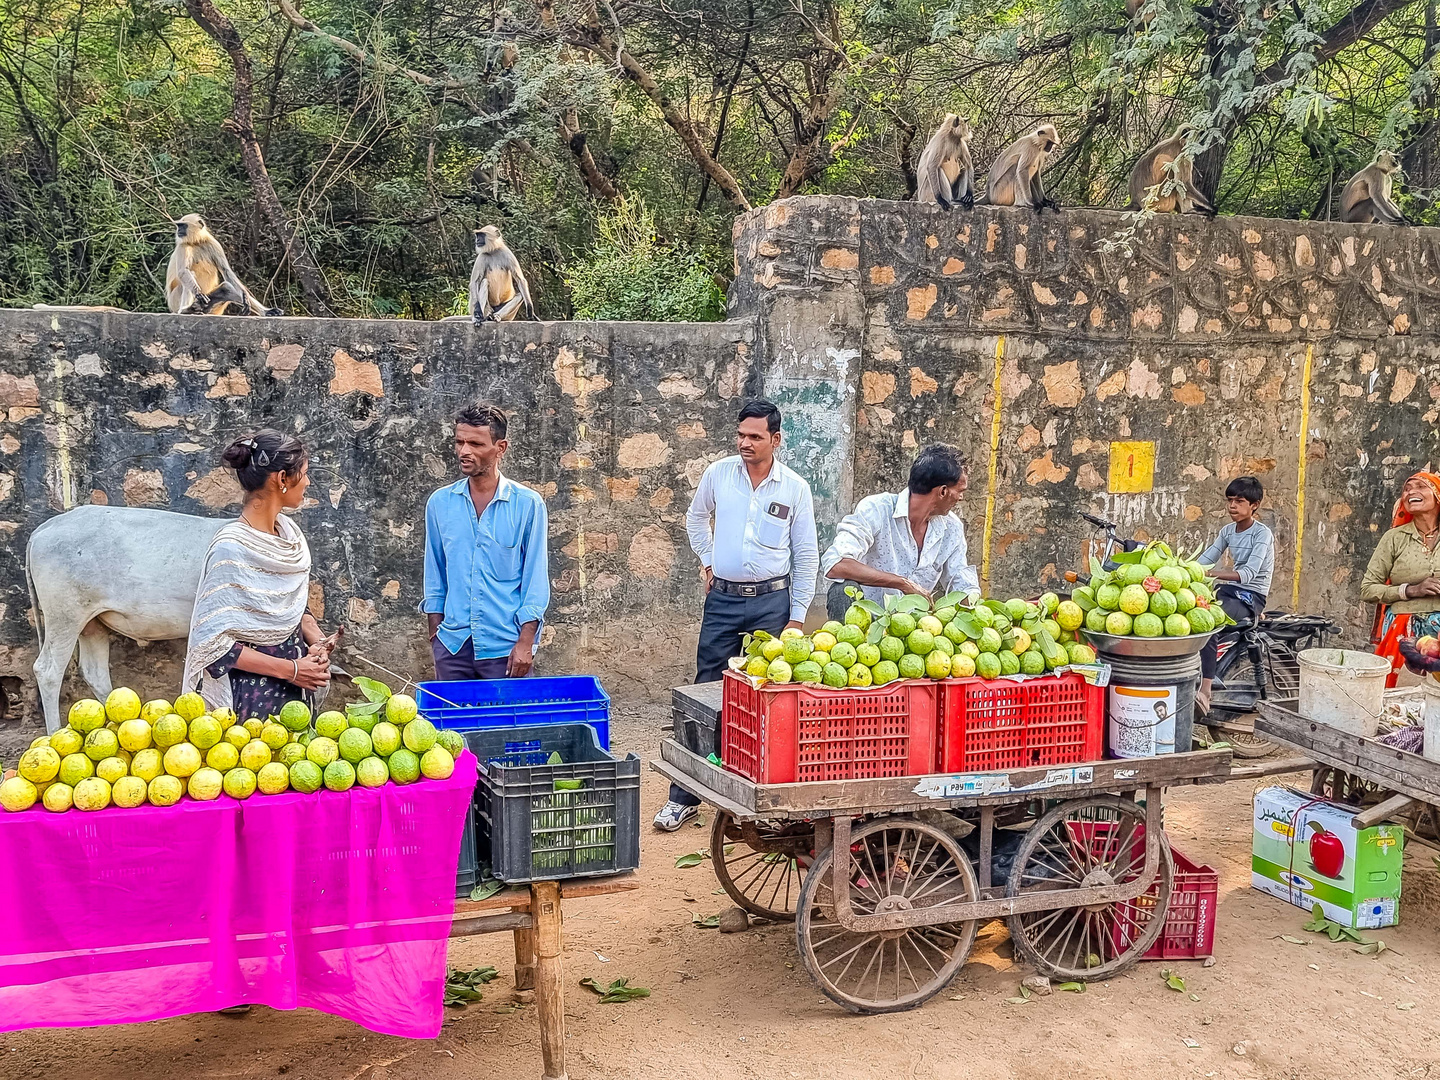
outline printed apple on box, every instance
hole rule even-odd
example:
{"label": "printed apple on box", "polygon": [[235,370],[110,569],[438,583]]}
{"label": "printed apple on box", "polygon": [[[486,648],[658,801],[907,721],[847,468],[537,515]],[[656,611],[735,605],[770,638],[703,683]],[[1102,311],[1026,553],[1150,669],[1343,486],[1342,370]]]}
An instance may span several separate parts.
{"label": "printed apple on box", "polygon": [[1322,801],[1288,788],[1274,786],[1257,791],[1254,801],[1252,859],[1252,885],[1256,889],[1286,901],[1310,913],[1318,903],[1326,918],[1342,925],[1364,930],[1398,924],[1404,830],[1401,826],[1386,823],[1358,831],[1351,822],[1356,810]]}

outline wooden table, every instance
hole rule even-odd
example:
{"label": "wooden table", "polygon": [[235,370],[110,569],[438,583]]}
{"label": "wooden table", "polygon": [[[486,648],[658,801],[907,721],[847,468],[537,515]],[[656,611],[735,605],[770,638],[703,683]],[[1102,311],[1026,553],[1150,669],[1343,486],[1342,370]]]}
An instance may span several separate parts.
{"label": "wooden table", "polygon": [[613,877],[535,882],[528,885],[512,885],[483,900],[456,900],[450,937],[513,931],[515,947],[515,989],[535,991],[539,1017],[544,1080],[566,1080],[563,979],[560,951],[563,900],[618,893],[639,888],[634,872]]}

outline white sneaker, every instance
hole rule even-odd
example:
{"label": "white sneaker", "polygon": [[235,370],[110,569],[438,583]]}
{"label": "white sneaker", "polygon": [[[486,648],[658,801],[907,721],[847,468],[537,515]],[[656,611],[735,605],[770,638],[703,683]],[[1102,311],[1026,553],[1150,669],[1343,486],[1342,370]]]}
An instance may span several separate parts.
{"label": "white sneaker", "polygon": [[699,807],[695,805],[688,805],[668,800],[657,813],[653,821],[654,827],[658,830],[670,832],[676,831],[687,821],[697,816],[699,812]]}

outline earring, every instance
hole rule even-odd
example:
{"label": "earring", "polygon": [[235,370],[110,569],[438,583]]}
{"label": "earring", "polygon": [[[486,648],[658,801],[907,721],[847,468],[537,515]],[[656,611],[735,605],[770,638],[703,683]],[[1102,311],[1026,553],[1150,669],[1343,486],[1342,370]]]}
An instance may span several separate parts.
{"label": "earring", "polygon": [[282,495],[283,494],[288,492],[288,487],[282,483],[281,488]]}

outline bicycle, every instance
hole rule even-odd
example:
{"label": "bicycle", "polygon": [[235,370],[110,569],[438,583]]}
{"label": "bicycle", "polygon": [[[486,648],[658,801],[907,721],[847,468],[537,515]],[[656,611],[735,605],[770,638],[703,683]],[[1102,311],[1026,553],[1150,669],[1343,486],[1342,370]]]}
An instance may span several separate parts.
{"label": "bicycle", "polygon": [[[1266,610],[1258,621],[1244,619],[1220,632],[1217,641],[1217,673],[1213,682],[1210,711],[1195,721],[1209,728],[1212,740],[1228,742],[1237,757],[1260,758],[1276,750],[1276,744],[1254,734],[1253,716],[1258,700],[1299,696],[1299,651],[1324,645],[1325,636],[1341,634],[1342,628],[1325,617]],[[1132,551],[1144,545],[1118,536],[1118,525],[1082,511],[1078,516],[1106,533],[1103,568],[1112,570],[1116,565],[1111,558],[1116,550]],[[1090,576],[1067,571],[1066,581],[1086,583]]]}

